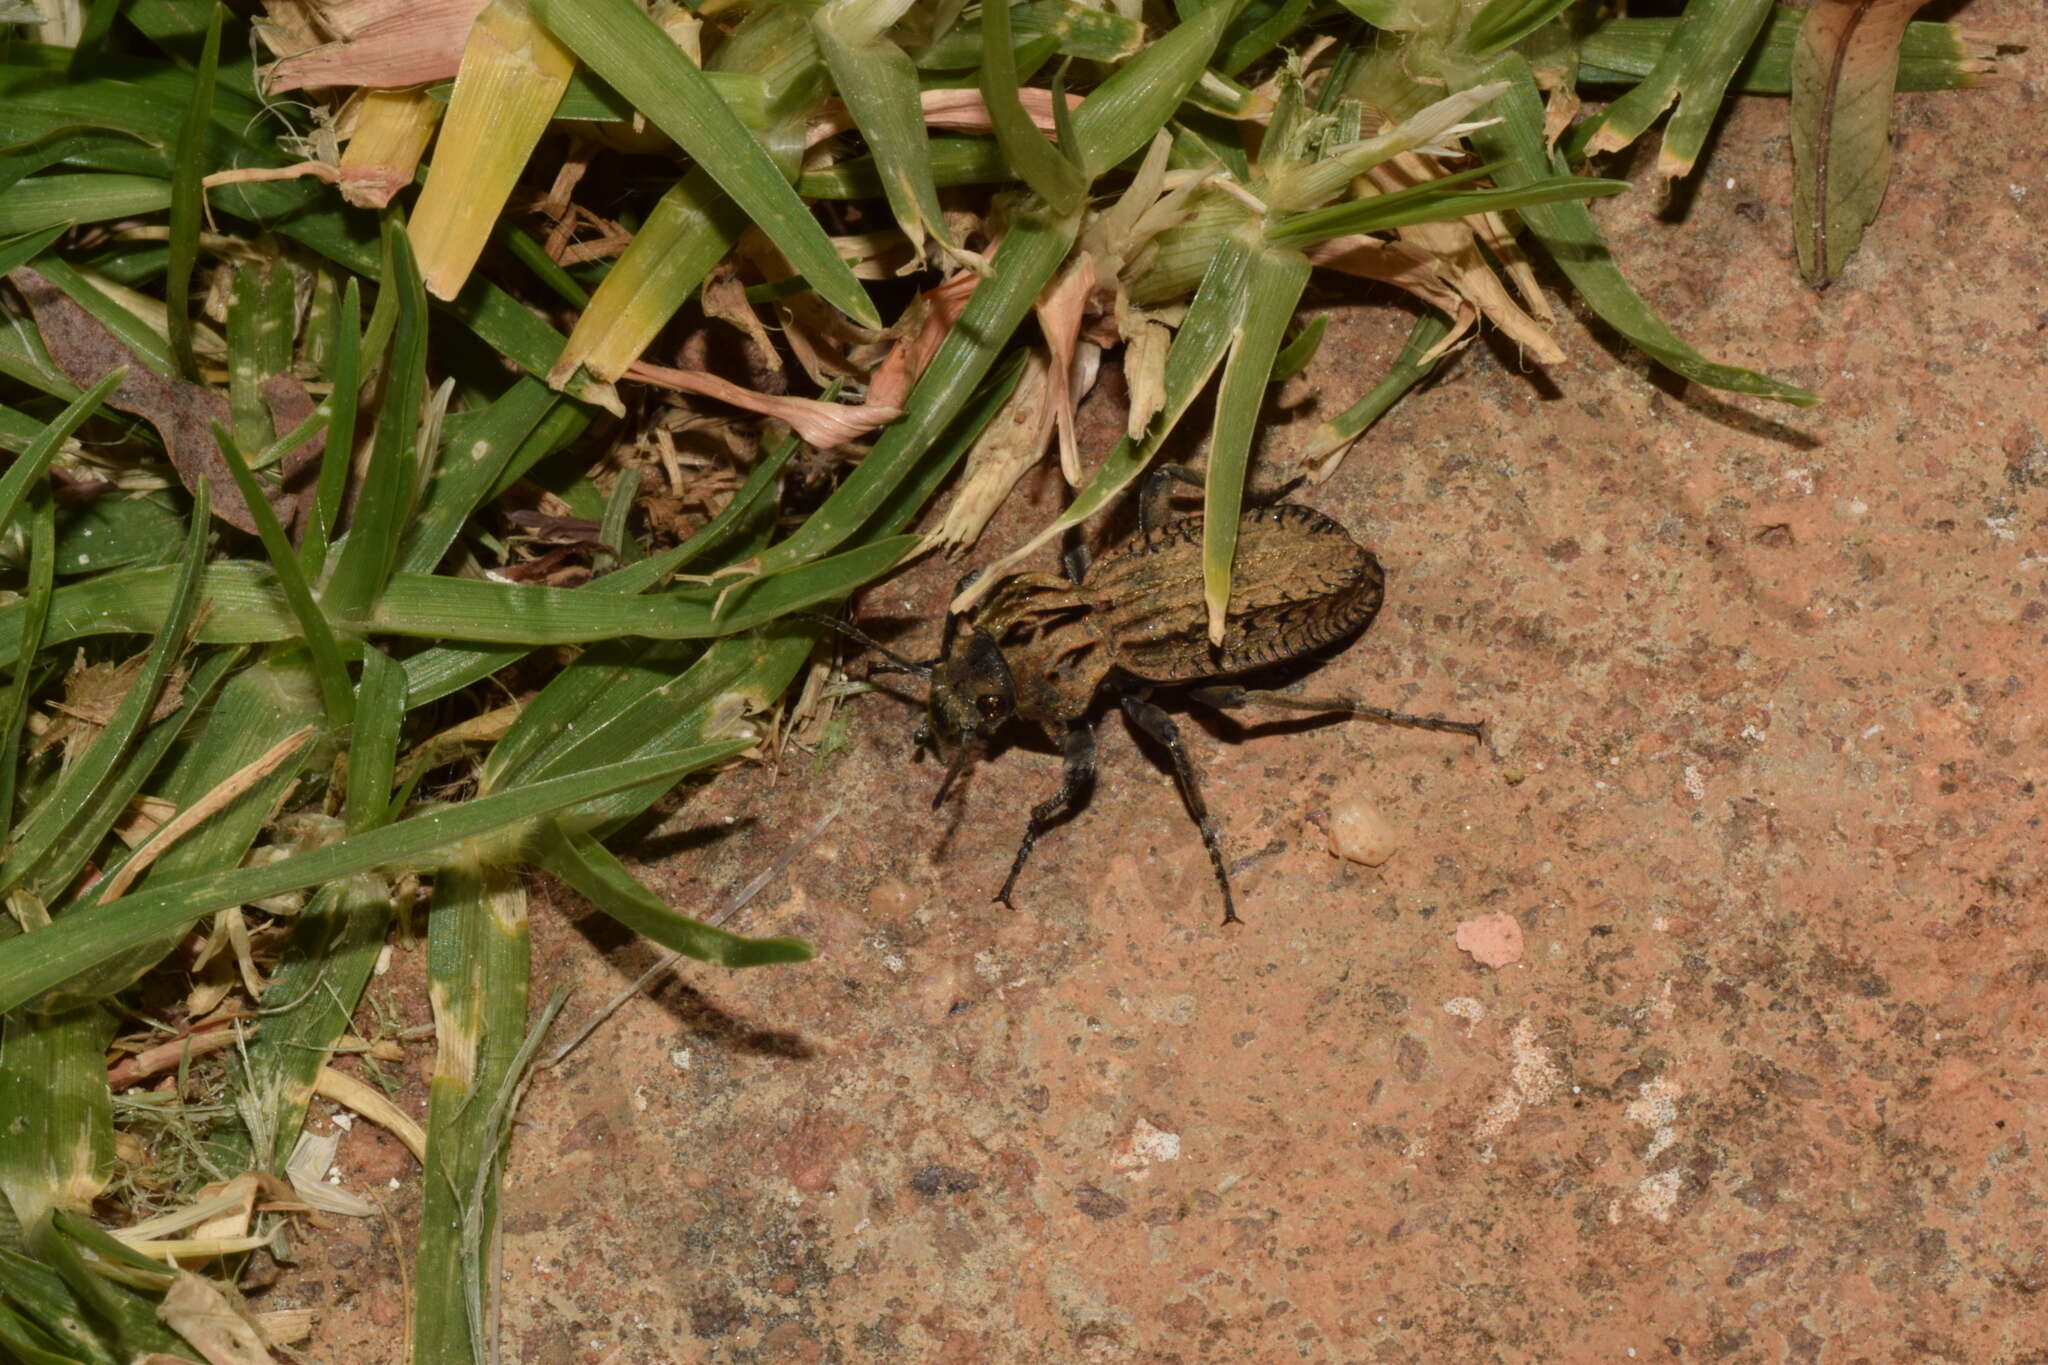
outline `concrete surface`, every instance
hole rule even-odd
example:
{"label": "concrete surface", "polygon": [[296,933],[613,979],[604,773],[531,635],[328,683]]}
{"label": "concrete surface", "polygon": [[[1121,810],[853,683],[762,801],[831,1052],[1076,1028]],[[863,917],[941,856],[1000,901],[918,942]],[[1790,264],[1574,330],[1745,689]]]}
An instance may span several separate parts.
{"label": "concrete surface", "polygon": [[[1567,317],[1569,366],[1538,374],[1484,344],[1392,414],[1313,500],[1379,550],[1392,584],[1379,624],[1311,676],[1315,689],[1494,722],[1494,749],[1363,724],[1186,727],[1226,831],[1246,924],[1224,932],[1206,858],[1166,771],[1112,718],[1092,807],[1044,839],[1010,913],[992,905],[1028,807],[1056,785],[1056,757],[1020,748],[977,770],[947,812],[929,810],[935,765],[909,765],[911,710],[863,698],[837,757],[727,775],[681,810],[650,876],[677,905],[703,914],[778,856],[795,856],[736,926],[812,938],[816,963],[738,976],[691,965],[532,1087],[509,1165],[503,1256],[506,1358],[527,1362],[1536,1361],[2048,1362],[2048,1188],[2041,1162],[2048,985],[2043,646],[2048,643],[2048,145],[2041,77],[1964,96],[1903,96],[1891,199],[1842,282],[1823,294],[1802,287],[1789,253],[1783,105],[1750,100],[1727,123],[1682,222],[1650,191],[1597,206],[1618,253],[1666,316],[1703,350],[1819,389],[1826,404],[1807,413],[1687,390]],[[388,1230],[357,1223],[314,1243],[275,1297],[324,1309],[314,1359],[387,1359],[403,1303]],[[574,1022],[653,959],[555,886],[535,893],[536,991],[575,982]],[[1392,358],[1408,317],[1378,305],[1340,309],[1314,373],[1329,412]],[[418,1172],[385,1137],[358,1123],[340,1157],[350,1185],[383,1192],[408,1236]],[[1402,844],[1377,870],[1327,852],[1330,812],[1356,800],[1378,808]],[[935,619],[954,568],[931,564],[866,597],[863,619]],[[1453,941],[1461,922],[1505,913],[1524,936],[1520,963],[1486,968]],[[2042,33],[2025,0],[1994,0],[1961,15],[1988,30]],[[382,986],[422,1020],[418,962],[404,955]],[[981,552],[1015,541],[1043,512],[1007,511]],[[1116,420],[1112,393],[1090,411],[1098,434]]]}

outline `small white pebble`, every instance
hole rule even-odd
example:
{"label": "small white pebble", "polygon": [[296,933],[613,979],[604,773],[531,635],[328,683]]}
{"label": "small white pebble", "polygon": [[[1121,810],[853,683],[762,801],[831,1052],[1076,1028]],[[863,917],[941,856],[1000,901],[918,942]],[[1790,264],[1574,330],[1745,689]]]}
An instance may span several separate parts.
{"label": "small white pebble", "polygon": [[1400,845],[1400,840],[1393,825],[1377,807],[1362,799],[1352,799],[1340,803],[1331,810],[1327,843],[1332,854],[1348,861],[1378,867],[1387,862]]}

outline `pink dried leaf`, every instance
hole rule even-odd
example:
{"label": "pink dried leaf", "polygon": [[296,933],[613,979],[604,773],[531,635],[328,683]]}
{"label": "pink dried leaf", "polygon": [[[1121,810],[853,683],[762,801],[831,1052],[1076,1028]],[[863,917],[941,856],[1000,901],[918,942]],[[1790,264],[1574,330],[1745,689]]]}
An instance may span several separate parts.
{"label": "pink dried leaf", "polygon": [[[972,89],[935,89],[921,92],[920,99],[926,127],[947,131],[986,135],[994,131],[981,91]],[[843,104],[835,100],[826,102],[807,129],[806,146],[813,146],[854,128],[851,116]],[[1018,93],[1026,114],[1040,130],[1052,135],[1055,131],[1051,91],[1039,88],[1021,88]],[[1069,108],[1077,107],[1082,97],[1073,93],[1068,96]]]}
{"label": "pink dried leaf", "polygon": [[819,450],[834,449],[902,415],[899,407],[874,403],[844,404],[801,398],[762,394],[708,373],[655,366],[639,361],[625,372],[628,378],[681,392],[706,397],[786,423],[805,441]]}
{"label": "pink dried leaf", "polygon": [[465,41],[476,18],[487,7],[488,0],[361,0],[332,8],[329,19],[344,39],[278,61],[267,72],[266,87],[272,94],[306,87],[339,86],[403,87],[453,78],[458,70]]}
{"label": "pink dried leaf", "polygon": [[1051,406],[1058,431],[1062,472],[1070,486],[1078,487],[1083,479],[1074,422],[1076,399],[1072,386],[1075,353],[1087,305],[1097,283],[1094,257],[1084,254],[1074,261],[1041,295],[1033,306],[1050,353],[1050,370],[1047,400]]}

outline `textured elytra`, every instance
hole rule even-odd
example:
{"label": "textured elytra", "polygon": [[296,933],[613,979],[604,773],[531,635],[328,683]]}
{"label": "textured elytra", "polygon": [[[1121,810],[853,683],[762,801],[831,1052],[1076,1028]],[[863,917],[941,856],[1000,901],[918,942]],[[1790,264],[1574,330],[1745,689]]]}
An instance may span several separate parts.
{"label": "textured elytra", "polygon": [[[1236,674],[1303,654],[1369,626],[1383,601],[1384,575],[1380,565],[1340,524],[1310,507],[1285,503],[1248,510],[1242,515],[1224,641],[1216,647],[1208,639],[1201,564],[1203,517],[1195,516],[1164,523],[1098,558],[1079,584],[1048,574],[1022,574],[1003,583],[970,619],[970,630],[988,636],[1005,660],[1014,715],[1052,727],[1072,723],[1088,712],[1100,687],[1115,673],[1146,683],[1168,684]],[[942,666],[939,692],[967,686]]]}
{"label": "textured elytra", "polygon": [[1380,563],[1337,522],[1307,506],[1283,503],[1247,511],[1241,520],[1223,643],[1210,643],[1203,592],[1201,516],[1189,517],[1154,529],[1096,562],[1082,588],[1101,617],[1100,632],[1115,644],[1115,664],[1135,678],[1158,683],[1180,682],[1241,672],[1305,653],[1369,626],[1383,601],[1384,575]]}

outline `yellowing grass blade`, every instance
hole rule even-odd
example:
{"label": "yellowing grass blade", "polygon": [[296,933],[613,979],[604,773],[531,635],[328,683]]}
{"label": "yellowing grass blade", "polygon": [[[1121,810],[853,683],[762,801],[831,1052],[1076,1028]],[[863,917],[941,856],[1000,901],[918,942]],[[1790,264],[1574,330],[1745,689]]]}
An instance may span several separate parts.
{"label": "yellowing grass blade", "polygon": [[518,176],[560,100],[575,66],[572,54],[536,21],[524,0],[494,0],[471,28],[436,155],[407,230],[428,292],[442,300],[452,299],[466,282]]}
{"label": "yellowing grass blade", "polygon": [[365,90],[353,134],[339,161],[341,195],[349,202],[362,207],[381,208],[413,180],[420,160],[442,114],[444,107],[421,90]]}

